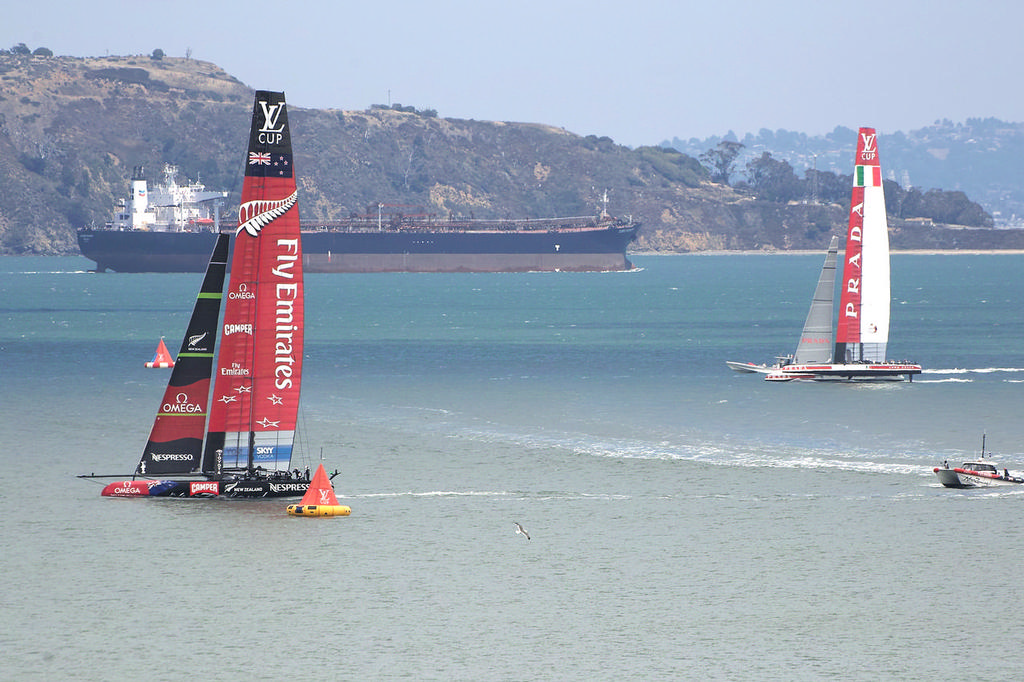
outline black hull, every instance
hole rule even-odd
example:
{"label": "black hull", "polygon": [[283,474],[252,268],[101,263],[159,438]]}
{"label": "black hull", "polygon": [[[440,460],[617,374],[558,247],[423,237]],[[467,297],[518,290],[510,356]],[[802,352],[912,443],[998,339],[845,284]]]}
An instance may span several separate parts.
{"label": "black hull", "polygon": [[309,481],[292,479],[234,479],[226,478],[219,480],[192,479],[188,480],[149,479],[140,479],[117,481],[106,486],[101,494],[107,497],[150,497],[235,498],[246,499],[302,497],[309,487]]}
{"label": "black hull", "polygon": [[[626,256],[626,247],[636,236],[639,225],[629,224],[585,229],[520,231],[359,231],[307,230],[302,233],[303,264],[306,273],[387,272],[512,272],[535,271],[618,271],[631,269],[632,265]],[[208,232],[161,232],[82,229],[78,233],[78,242],[83,255],[96,263],[96,271],[139,272],[204,272],[216,235]]]}

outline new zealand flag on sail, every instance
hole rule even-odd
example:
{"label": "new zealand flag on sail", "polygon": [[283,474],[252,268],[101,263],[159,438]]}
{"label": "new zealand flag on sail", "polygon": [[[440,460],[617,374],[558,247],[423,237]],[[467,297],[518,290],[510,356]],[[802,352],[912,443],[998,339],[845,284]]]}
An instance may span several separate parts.
{"label": "new zealand flag on sail", "polygon": [[264,91],[257,91],[253,116],[246,165],[246,175],[252,177],[270,177],[291,178],[293,174],[292,154],[286,107],[283,93]]}
{"label": "new zealand flag on sail", "polygon": [[249,151],[246,175],[257,177],[279,177],[288,178],[292,177],[292,159],[290,155],[268,153],[270,152],[255,152]]}

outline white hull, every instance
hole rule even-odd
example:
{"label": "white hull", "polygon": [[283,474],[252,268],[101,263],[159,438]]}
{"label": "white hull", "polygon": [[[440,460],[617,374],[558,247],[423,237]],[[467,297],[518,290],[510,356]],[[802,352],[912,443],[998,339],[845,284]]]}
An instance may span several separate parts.
{"label": "white hull", "polygon": [[991,487],[1024,484],[1024,478],[1011,476],[1005,468],[1000,472],[998,467],[988,463],[968,462],[957,468],[937,467],[933,470],[942,486],[953,488],[984,487]]}
{"label": "white hull", "polygon": [[734,371],[741,373],[756,373],[767,374],[777,369],[763,364],[757,365],[748,362],[730,361],[726,361],[727,366]]}
{"label": "white hull", "polygon": [[904,363],[805,364],[767,365],[736,361],[726,361],[727,367],[739,373],[749,373],[764,374],[767,381],[813,380],[818,381],[896,381],[911,380],[914,375],[921,373],[922,369],[920,365]]}
{"label": "white hull", "polygon": [[912,380],[913,376],[921,373],[922,369],[920,365],[905,363],[853,363],[851,364],[793,364],[771,369],[765,379],[773,381],[785,381],[797,379],[824,381],[893,381]]}
{"label": "white hull", "polygon": [[736,372],[764,374],[767,381],[782,382],[796,380],[833,381],[896,381],[911,380],[914,375],[921,373],[922,369],[920,365],[905,363],[884,363],[816,364],[758,365],[750,362],[726,361],[727,366]]}
{"label": "white hull", "polygon": [[1014,481],[1008,481],[993,479],[985,477],[966,474],[956,473],[961,484],[959,487],[992,487],[1004,485],[1014,485]]}
{"label": "white hull", "polygon": [[934,470],[941,484],[946,487],[956,488],[979,487],[992,487],[1023,484],[1024,480],[1018,479],[991,478],[986,476],[974,475],[962,471],[941,469]]}

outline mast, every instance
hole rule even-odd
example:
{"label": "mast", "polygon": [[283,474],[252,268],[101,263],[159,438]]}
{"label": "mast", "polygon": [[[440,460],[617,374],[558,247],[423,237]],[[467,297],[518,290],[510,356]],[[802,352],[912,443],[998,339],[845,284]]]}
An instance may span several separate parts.
{"label": "mast", "polygon": [[840,305],[836,333],[834,361],[840,363],[881,362],[885,360],[889,328],[890,295],[889,247],[884,195],[876,131],[872,128],[859,128],[848,230],[845,248]]}
{"label": "mast", "polygon": [[213,394],[209,428],[203,462],[203,471],[281,471],[289,469],[300,393],[304,321],[304,288],[297,194],[284,93],[256,91],[244,181]]}

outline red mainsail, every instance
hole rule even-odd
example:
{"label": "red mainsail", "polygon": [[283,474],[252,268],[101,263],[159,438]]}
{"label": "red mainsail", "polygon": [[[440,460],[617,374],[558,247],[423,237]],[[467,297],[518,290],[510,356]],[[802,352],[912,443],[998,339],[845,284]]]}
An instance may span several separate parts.
{"label": "red mainsail", "polygon": [[304,321],[304,294],[299,214],[286,106],[283,92],[256,91],[245,173],[219,349],[203,470],[249,470],[286,471],[290,465],[300,393]]}

